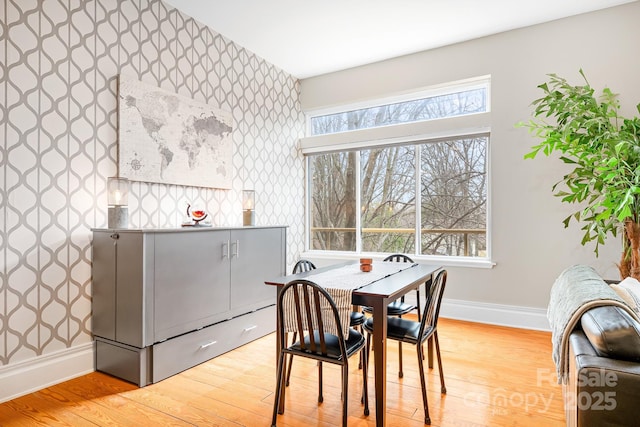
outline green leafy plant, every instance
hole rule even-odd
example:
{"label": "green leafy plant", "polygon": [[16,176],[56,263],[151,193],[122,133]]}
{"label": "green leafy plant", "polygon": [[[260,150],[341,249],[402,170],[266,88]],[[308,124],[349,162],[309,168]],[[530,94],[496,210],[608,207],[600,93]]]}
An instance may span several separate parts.
{"label": "green leafy plant", "polygon": [[[603,244],[607,234],[616,236],[619,231],[623,232],[623,249],[619,269],[622,278],[630,276],[640,279],[640,121],[638,117],[630,118],[621,117],[618,96],[606,87],[597,98],[584,73],[580,70],[585,85],[571,85],[565,79],[553,74],[549,74],[549,81],[538,85],[545,95],[531,103],[535,107],[532,120],[516,125],[527,129],[534,136],[543,140],[524,157],[533,159],[541,152],[548,156],[554,153],[559,154],[560,160],[574,168],[552,187],[554,195],[561,198],[562,202],[578,204],[579,208],[562,222],[568,227],[572,219],[581,224],[583,232],[582,245],[595,240],[595,252],[597,257],[599,244]],[[640,103],[637,108],[640,113]]]}

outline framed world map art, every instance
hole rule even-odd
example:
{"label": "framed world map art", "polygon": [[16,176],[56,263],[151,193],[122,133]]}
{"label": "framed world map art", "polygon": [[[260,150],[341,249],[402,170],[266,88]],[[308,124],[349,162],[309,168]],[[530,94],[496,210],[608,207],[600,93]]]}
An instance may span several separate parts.
{"label": "framed world map art", "polygon": [[231,113],[158,88],[121,74],[119,78],[118,105],[119,130],[118,139],[118,156],[119,176],[134,181],[139,181],[190,186],[230,189],[232,181],[232,134],[233,126]]}

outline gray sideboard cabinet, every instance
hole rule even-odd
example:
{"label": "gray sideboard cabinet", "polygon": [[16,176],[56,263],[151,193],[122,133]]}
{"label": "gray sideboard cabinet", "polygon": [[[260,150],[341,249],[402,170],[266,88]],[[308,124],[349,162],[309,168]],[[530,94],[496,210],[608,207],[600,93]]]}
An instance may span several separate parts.
{"label": "gray sideboard cabinet", "polygon": [[96,369],[142,386],[154,383],[275,331],[275,288],[264,284],[265,279],[284,275],[286,262],[286,227],[245,227],[240,228],[130,229],[93,229],[92,255],[93,299],[92,329],[96,344]]}

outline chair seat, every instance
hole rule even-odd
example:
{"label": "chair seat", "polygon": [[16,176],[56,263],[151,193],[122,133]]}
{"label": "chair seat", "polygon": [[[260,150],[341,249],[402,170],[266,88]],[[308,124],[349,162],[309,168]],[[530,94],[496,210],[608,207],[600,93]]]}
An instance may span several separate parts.
{"label": "chair seat", "polygon": [[[348,358],[363,347],[365,343],[365,338],[363,334],[353,329],[349,329],[349,336],[345,343],[347,356]],[[325,333],[324,336],[327,349],[327,353],[325,356],[338,360],[341,360],[341,355],[339,337],[335,335]],[[301,350],[300,341],[296,342],[288,348],[288,350],[307,354],[315,354],[321,356],[320,351],[314,352],[310,350],[310,342],[309,337],[305,337],[305,350]],[[320,339],[318,331],[314,332],[314,338],[316,346],[319,351],[320,343]]]}
{"label": "chair seat", "polygon": [[[419,335],[421,323],[414,321],[396,317],[387,317],[387,338],[413,344],[424,341],[431,333],[433,328],[428,325],[425,328],[423,339],[419,340]],[[363,329],[369,333],[373,333],[373,318],[368,318],[363,325]]]}
{"label": "chair seat", "polygon": [[[416,309],[416,306],[397,300],[387,305],[387,312],[388,316],[398,316],[405,315],[411,312]],[[372,313],[372,308],[367,306],[363,306],[363,311],[367,313]]]}
{"label": "chair seat", "polygon": [[350,326],[358,326],[363,324],[365,320],[365,317],[363,313],[357,312],[353,312],[352,310],[350,317]]}

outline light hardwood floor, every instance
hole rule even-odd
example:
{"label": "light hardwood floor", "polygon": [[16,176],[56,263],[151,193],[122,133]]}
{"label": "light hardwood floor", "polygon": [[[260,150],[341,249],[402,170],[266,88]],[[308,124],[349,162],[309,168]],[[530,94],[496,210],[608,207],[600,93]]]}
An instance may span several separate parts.
{"label": "light hardwood floor", "polygon": [[[95,372],[4,403],[0,405],[0,426],[270,426],[275,380],[275,334],[261,339],[156,384],[141,388],[104,374]],[[444,319],[440,319],[439,332],[447,394],[441,396],[437,367],[428,372],[428,398],[433,426],[561,426],[565,424],[560,386],[555,383],[554,366],[551,360],[550,333],[517,329]],[[337,367],[325,365],[324,384],[324,403],[317,404],[317,369],[313,361],[295,357],[284,413],[278,417],[278,426],[335,426],[340,424],[340,374]],[[388,427],[423,426],[423,413],[415,349],[408,345],[403,346],[404,378],[397,377],[398,358],[397,343],[391,341],[388,346]],[[375,406],[371,402],[371,415],[365,418],[360,400],[361,372],[357,368],[357,357],[352,357],[350,365],[349,392],[349,426],[375,426]]]}

